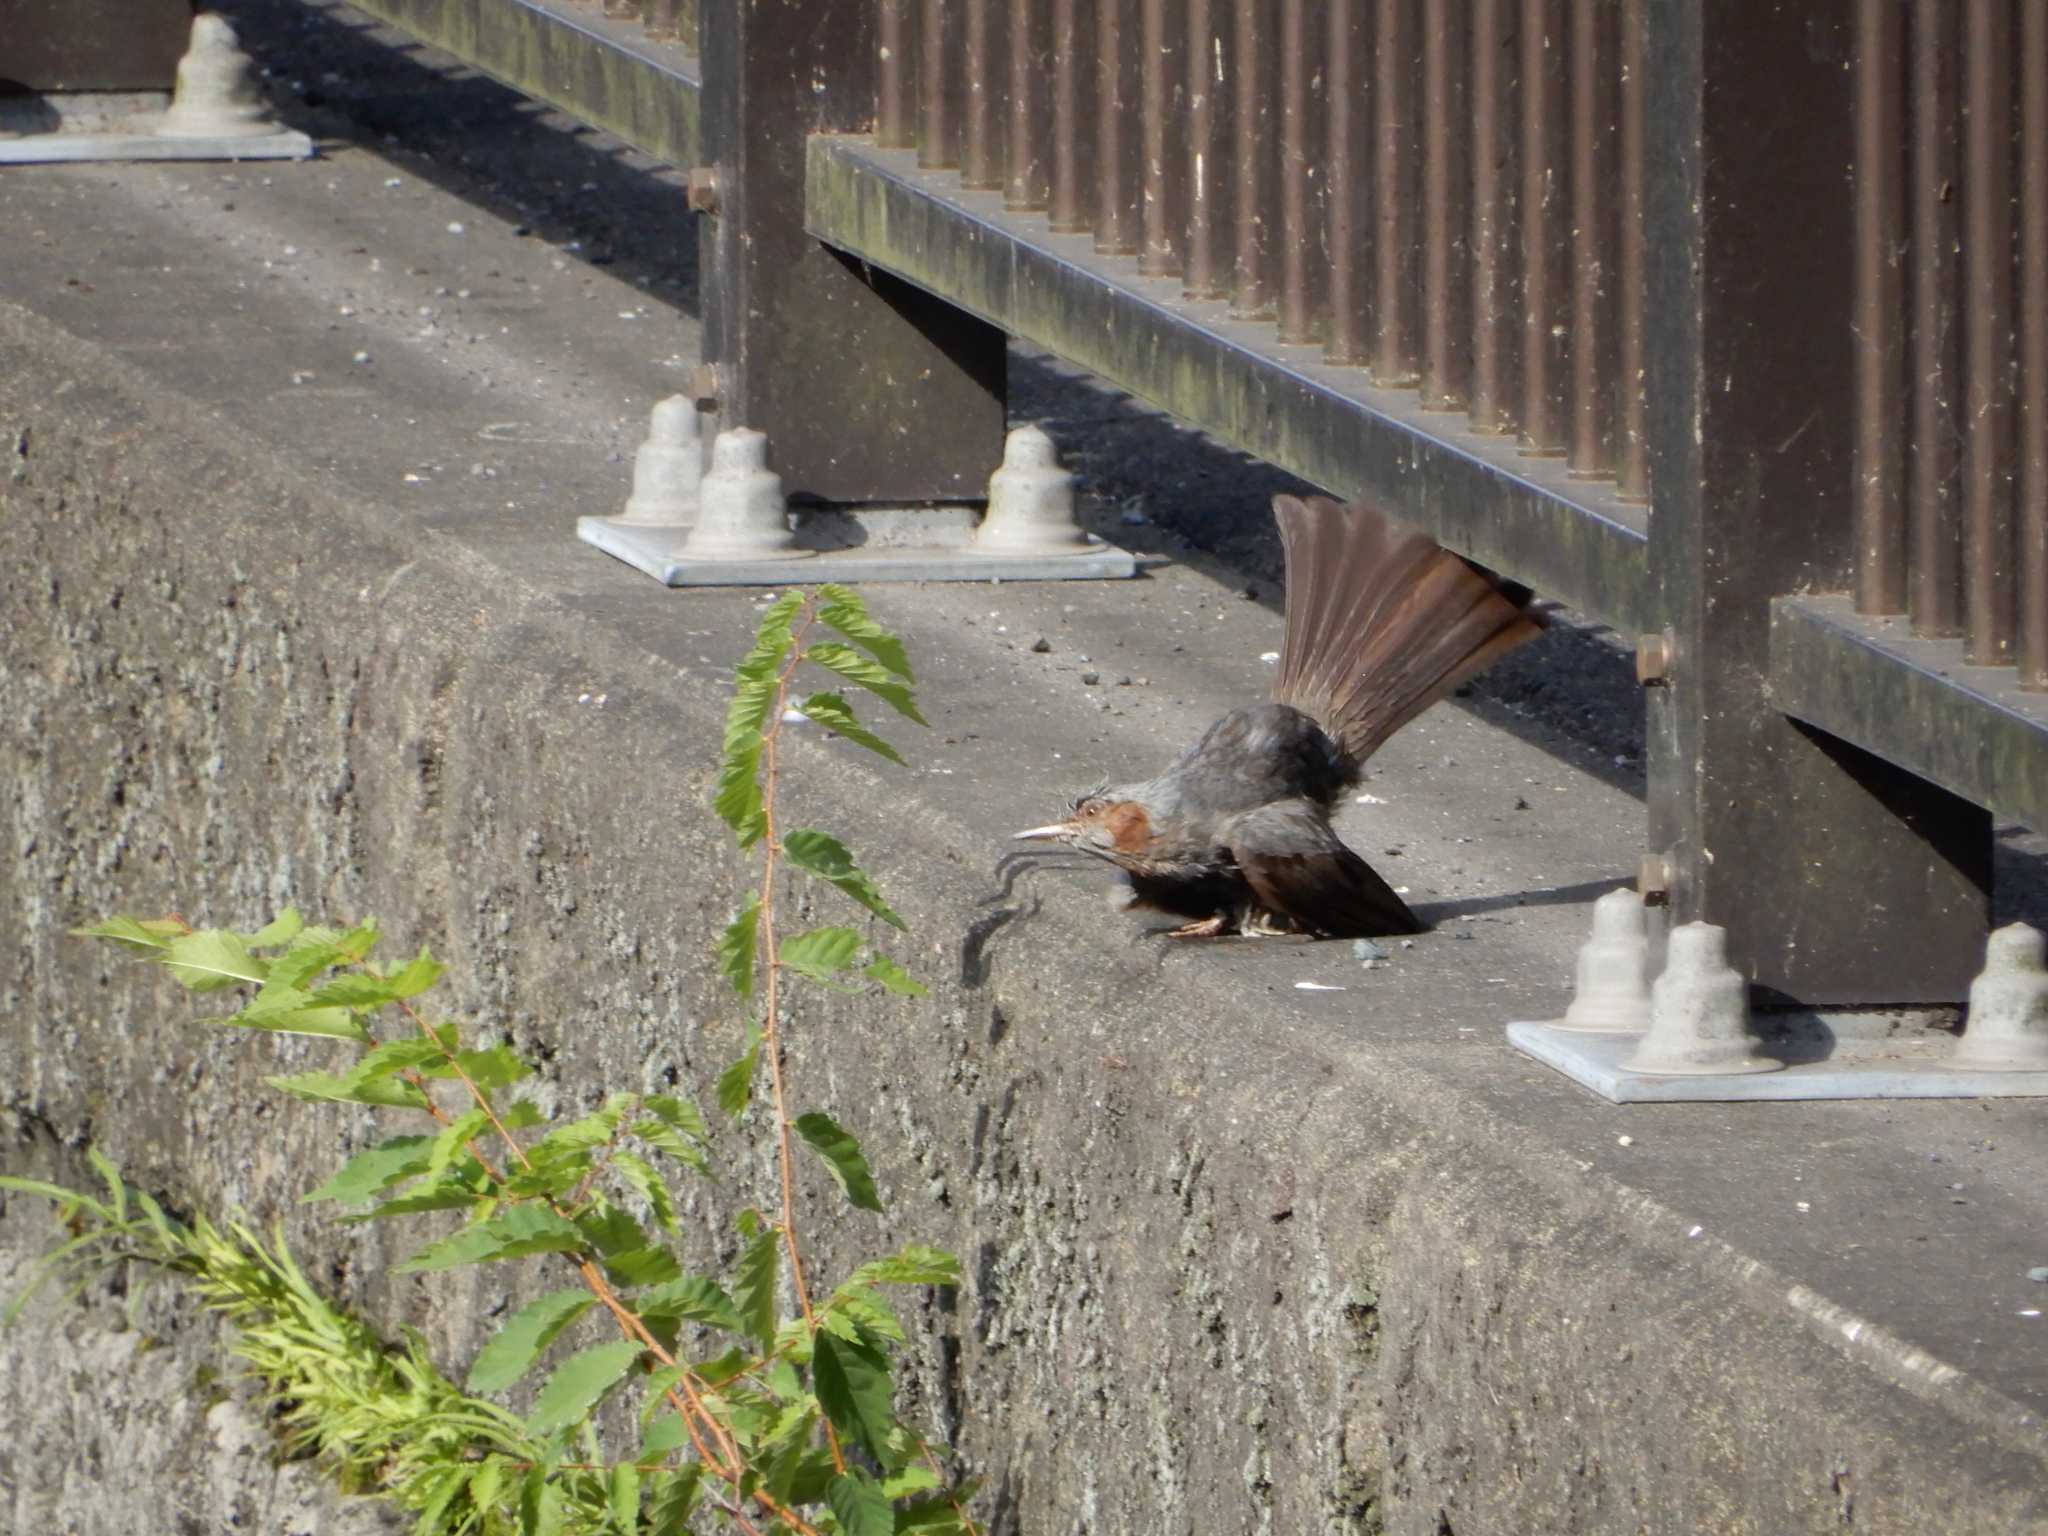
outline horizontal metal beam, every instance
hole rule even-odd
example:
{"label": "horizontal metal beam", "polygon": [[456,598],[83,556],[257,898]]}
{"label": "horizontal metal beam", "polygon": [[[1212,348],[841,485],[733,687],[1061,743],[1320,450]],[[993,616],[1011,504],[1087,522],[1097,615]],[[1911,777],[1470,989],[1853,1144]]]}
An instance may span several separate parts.
{"label": "horizontal metal beam", "polygon": [[1316,348],[1278,345],[1272,327],[1230,321],[1224,303],[1186,301],[1178,280],[1140,278],[1133,260],[1096,257],[1089,237],[1052,235],[1043,215],[1006,213],[999,194],[961,191],[956,174],[919,172],[913,151],[878,150],[865,138],[814,136],[807,152],[806,227],[817,238],[933,293],[1254,455],[1341,495],[1370,497],[1431,529],[1447,545],[1600,619],[1631,629],[1654,628],[1647,573],[1645,508],[1623,504],[1605,484],[1569,479],[1562,459],[1520,457],[1510,439],[1467,432],[1462,414],[1423,412],[1414,391],[1373,390],[1359,370],[1324,366]]}
{"label": "horizontal metal beam", "polygon": [[701,162],[698,110],[701,71],[679,46],[650,40],[636,21],[605,19],[594,5],[573,5],[561,0],[349,0],[354,7],[447,52],[526,95],[556,107],[658,159],[686,169]]}
{"label": "horizontal metal beam", "polygon": [[2037,829],[2048,829],[2048,695],[2019,691],[2015,668],[1965,666],[1961,640],[1928,640],[1912,636],[1906,619],[1861,617],[1846,596],[1779,597],[1773,604],[1770,647],[1770,692],[1776,709],[1945,788],[1965,799]]}

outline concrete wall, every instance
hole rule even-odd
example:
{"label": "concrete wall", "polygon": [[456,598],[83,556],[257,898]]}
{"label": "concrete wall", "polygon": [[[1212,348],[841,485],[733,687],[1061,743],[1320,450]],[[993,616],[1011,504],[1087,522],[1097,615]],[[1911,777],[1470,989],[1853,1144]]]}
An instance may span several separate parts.
{"label": "concrete wall", "polygon": [[[824,1273],[907,1236],[955,1247],[971,1279],[916,1311],[919,1394],[987,1482],[993,1529],[1034,1534],[1341,1533],[2004,1531],[2043,1529],[2042,1463],[2028,1436],[1842,1353],[1780,1305],[1771,1275],[1687,1242],[1665,1217],[1396,1060],[1332,1049],[1281,1014],[1265,980],[1135,960],[1086,902],[989,901],[988,833],[922,790],[813,742],[791,752],[806,816],[865,852],[915,933],[902,956],[937,984],[935,999],[806,1002],[793,1072],[862,1137],[893,1206],[885,1223],[809,1199]],[[370,1116],[286,1102],[260,1080],[326,1058],[319,1042],[227,1038],[192,1027],[183,993],[62,930],[104,911],[178,909],[195,921],[255,922],[289,901],[322,918],[377,914],[398,946],[427,941],[450,966],[459,1012],[505,1023],[571,1109],[611,1088],[676,1085],[703,1098],[740,1037],[706,953],[732,906],[733,862],[705,802],[724,696],[715,669],[680,664],[456,539],[370,501],[347,500],[227,421],[162,399],[130,364],[0,304],[0,781],[8,785],[0,1066],[9,1090],[5,1168],[80,1177],[84,1144],[97,1141],[143,1182],[200,1208],[282,1216],[310,1267],[378,1318],[425,1327],[457,1374],[506,1304],[543,1283],[536,1267],[392,1280],[383,1268],[416,1239],[378,1226],[337,1231],[292,1202],[373,1130]],[[16,1512],[62,1509],[78,1531],[158,1529],[152,1482],[79,1471],[113,1442],[136,1376],[94,1312],[57,1315],[7,1345],[14,1382],[66,1379],[66,1393],[12,1390]],[[238,1495],[202,1496],[226,1449],[195,1413],[164,1411],[194,1529],[213,1529]],[[702,1242],[730,1249],[730,1214],[771,1188],[754,1128],[722,1136],[737,1175],[690,1204]],[[206,1329],[175,1317],[181,1371],[197,1370]],[[730,598],[718,650],[736,654],[746,600]],[[18,1253],[37,1227],[11,1200],[4,1231]]]}

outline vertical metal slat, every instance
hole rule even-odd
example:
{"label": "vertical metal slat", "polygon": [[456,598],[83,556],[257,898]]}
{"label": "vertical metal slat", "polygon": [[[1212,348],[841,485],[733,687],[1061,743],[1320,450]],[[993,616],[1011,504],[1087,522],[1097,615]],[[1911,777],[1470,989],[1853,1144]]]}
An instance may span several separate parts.
{"label": "vertical metal slat", "polygon": [[1045,210],[1051,193],[1046,146],[1049,118],[1045,77],[1050,63],[1047,44],[1047,0],[1008,0],[1009,22],[1006,43],[1008,71],[1004,198],[1008,210]]}
{"label": "vertical metal slat", "polygon": [[[1053,147],[1050,191],[1049,226],[1054,232],[1081,233],[1091,227],[1093,204],[1088,181],[1088,138],[1083,120],[1091,9],[1089,0],[1052,0],[1053,69],[1052,74]],[[1101,0],[1105,6],[1117,0]]]}
{"label": "vertical metal slat", "polygon": [[1511,434],[1516,424],[1512,380],[1517,366],[1519,326],[1515,295],[1514,253],[1518,248],[1515,231],[1514,192],[1519,161],[1514,130],[1517,65],[1514,0],[1473,0],[1471,17],[1472,186],[1472,376],[1469,415],[1474,431]]}
{"label": "vertical metal slat", "polygon": [[1962,632],[1961,519],[1958,477],[1960,452],[1960,327],[1957,322],[1959,219],[1959,12],[1943,4],[1908,7],[1912,118],[1910,140],[1911,460],[1908,508],[1909,564],[1908,607],[1914,632],[1929,637],[1955,637]]}
{"label": "vertical metal slat", "polygon": [[884,148],[910,148],[917,142],[913,8],[920,0],[878,0],[877,57],[877,146]]}
{"label": "vertical metal slat", "polygon": [[1373,298],[1374,342],[1373,381],[1388,388],[1416,383],[1417,209],[1420,193],[1415,94],[1416,28],[1410,0],[1378,0],[1373,37],[1374,151],[1373,155],[1375,276]]}
{"label": "vertical metal slat", "polygon": [[2018,610],[2020,686],[2035,690],[2048,689],[2048,8],[2033,2],[2022,7],[2021,45],[2019,49],[2021,120],[2018,201],[2020,213],[2020,329]]}
{"label": "vertical metal slat", "polygon": [[923,0],[919,29],[919,53],[917,87],[919,102],[918,164],[926,168],[950,168],[959,165],[960,151],[959,79],[955,66],[959,52],[955,25],[956,8],[945,0]]}
{"label": "vertical metal slat", "polygon": [[1142,216],[1139,272],[1151,276],[1172,276],[1181,273],[1186,216],[1182,197],[1184,161],[1177,149],[1185,119],[1184,55],[1189,37],[1174,24],[1186,22],[1184,9],[1165,0],[1143,0],[1140,78]]}
{"label": "vertical metal slat", "polygon": [[1903,242],[1903,12],[1894,0],[1857,0],[1855,54],[1855,204],[1854,267],[1856,422],[1854,476],[1855,601],[1859,613],[1888,614],[1904,611],[1906,586],[1903,463],[1905,412],[1903,361],[1903,274],[1899,255]]}
{"label": "vertical metal slat", "polygon": [[1280,0],[1279,57],[1280,134],[1279,161],[1279,276],[1278,341],[1290,344],[1309,344],[1320,340],[1324,330],[1321,296],[1325,264],[1322,260],[1321,199],[1316,170],[1321,73],[1311,58],[1311,48],[1321,44],[1320,36],[1311,43],[1310,0]]}
{"label": "vertical metal slat", "polygon": [[1004,76],[999,61],[998,36],[1009,8],[1002,0],[965,0],[963,46],[965,101],[962,128],[961,169],[962,186],[973,189],[994,190],[1006,184],[1001,139],[1001,101]]}
{"label": "vertical metal slat", "polygon": [[1645,69],[1648,0],[1624,0],[1621,24],[1620,161],[1619,299],[1617,381],[1619,406],[1618,493],[1629,501],[1648,501],[1650,491],[1647,434],[1646,345],[1645,155],[1647,104]]}
{"label": "vertical metal slat", "polygon": [[1571,229],[1570,233],[1570,392],[1571,422],[1567,467],[1577,477],[1602,477],[1614,472],[1615,359],[1616,151],[1617,52],[1613,8],[1606,0],[1572,0],[1569,111]]}
{"label": "vertical metal slat", "polygon": [[1187,87],[1188,113],[1186,254],[1182,288],[1189,299],[1212,300],[1229,296],[1233,258],[1231,249],[1230,180],[1226,170],[1231,139],[1228,126],[1233,87],[1227,20],[1231,0],[1187,0]]}
{"label": "vertical metal slat", "polygon": [[1983,666],[2009,663],[2014,631],[2013,536],[2011,478],[2013,427],[2009,379],[2013,318],[2011,171],[2012,69],[2010,11],[2006,0],[1976,0],[1965,9],[1964,235],[1966,419],[1963,474],[1965,633],[1967,660]]}
{"label": "vertical metal slat", "polygon": [[1270,167],[1276,143],[1274,97],[1271,81],[1273,0],[1234,0],[1233,48],[1234,64],[1231,161],[1235,264],[1230,314],[1241,319],[1272,319],[1274,295],[1272,264],[1273,178]]}
{"label": "vertical metal slat", "polygon": [[1464,7],[1425,5],[1422,36],[1422,296],[1421,403],[1426,410],[1462,409],[1468,398],[1471,342],[1466,253],[1470,227],[1470,184],[1465,87],[1469,56]]}
{"label": "vertical metal slat", "polygon": [[1132,255],[1140,250],[1141,180],[1138,168],[1138,61],[1128,28],[1130,0],[1097,0],[1095,54],[1095,97],[1093,113],[1096,207],[1094,224],[1095,248],[1101,254]]}
{"label": "vertical metal slat", "polygon": [[1364,0],[1330,0],[1328,7],[1326,134],[1326,226],[1328,249],[1328,330],[1324,358],[1332,364],[1355,366],[1368,362],[1366,268],[1369,247],[1365,206],[1366,114],[1361,108],[1361,65],[1366,53],[1363,20]]}
{"label": "vertical metal slat", "polygon": [[1563,0],[1523,0],[1521,23],[1521,198],[1523,342],[1522,361],[1521,446],[1525,452],[1547,456],[1565,451],[1565,387],[1567,383],[1569,254],[1565,81],[1568,59]]}

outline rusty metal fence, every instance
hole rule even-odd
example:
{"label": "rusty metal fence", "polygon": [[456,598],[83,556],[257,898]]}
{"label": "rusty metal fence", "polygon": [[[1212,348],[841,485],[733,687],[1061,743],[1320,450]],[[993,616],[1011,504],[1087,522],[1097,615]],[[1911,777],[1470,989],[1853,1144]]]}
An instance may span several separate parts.
{"label": "rusty metal fence", "polygon": [[770,434],[791,488],[846,502],[971,499],[999,454],[1006,339],[1020,336],[1333,493],[1376,497],[1463,551],[1630,633],[1639,633],[1651,749],[1645,884],[1683,918],[1721,922],[1764,999],[1896,1004],[1959,998],[1988,917],[1992,811],[2048,828],[2048,16],[2029,0],[1825,0],[1769,8],[1734,0],[602,0],[356,0],[357,5],[685,168],[704,224],[705,404]]}

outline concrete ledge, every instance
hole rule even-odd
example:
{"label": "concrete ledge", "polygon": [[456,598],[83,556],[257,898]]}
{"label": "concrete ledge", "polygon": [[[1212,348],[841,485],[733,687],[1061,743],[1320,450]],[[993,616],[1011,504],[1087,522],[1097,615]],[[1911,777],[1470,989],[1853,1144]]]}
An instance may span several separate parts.
{"label": "concrete ledge", "polygon": [[[1000,836],[1097,771],[1147,765],[1261,681],[1272,617],[1185,569],[1119,587],[902,590],[876,599],[908,635],[935,726],[902,776],[812,739],[791,754],[802,813],[863,851],[914,931],[902,957],[939,985],[936,1002],[829,1001],[800,1030],[795,1073],[866,1141],[893,1207],[887,1231],[958,1248],[972,1280],[919,1317],[919,1390],[990,1486],[995,1528],[1029,1532],[2020,1532],[2048,1528],[2040,1321],[2019,1319],[2046,1180],[2037,1114],[1972,1106],[1604,1107],[1505,1050],[1503,1020],[1556,1015],[1584,900],[1631,863],[1632,802],[1503,728],[1439,711],[1389,749],[1351,832],[1368,851],[1390,847],[1438,931],[1369,974],[1338,944],[1159,945],[1110,924],[1077,881],[993,879]],[[539,1270],[427,1283],[385,1275],[406,1235],[306,1224],[294,1198],[371,1129],[365,1117],[281,1103],[259,1081],[318,1046],[220,1040],[186,1026],[184,997],[61,932],[115,906],[246,922],[287,901],[335,915],[369,912],[450,960],[464,1006],[545,1056],[566,1100],[671,1079],[700,1094],[739,1038],[707,958],[732,870],[705,803],[729,667],[755,611],[744,593],[669,594],[572,541],[573,517],[617,504],[625,471],[602,460],[663,389],[641,333],[597,323],[633,296],[477,220],[459,255],[437,243],[460,203],[425,190],[403,219],[379,211],[385,166],[351,151],[295,182],[211,181],[197,200],[166,195],[204,170],[52,171],[0,184],[0,223],[56,233],[21,246],[19,302],[0,303],[0,569],[7,603],[0,770],[14,787],[0,1045],[14,1126],[3,1166],[73,1174],[88,1139],[182,1199],[279,1216],[345,1295],[424,1329],[458,1365]],[[688,1210],[713,1246],[770,1172],[746,1126],[724,1137],[737,1174]],[[468,282],[507,324],[415,334],[435,282]],[[885,1239],[823,1203],[827,1273]],[[97,1530],[133,1529],[153,1513],[115,1489]],[[1073,657],[1150,684],[1084,688]],[[52,1370],[78,1347],[54,1336],[19,1369]],[[288,241],[306,258],[275,280],[259,265]],[[549,374],[573,339],[580,388]]]}

